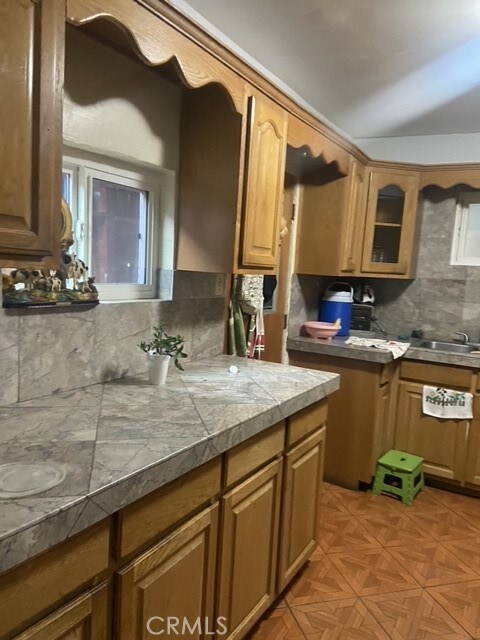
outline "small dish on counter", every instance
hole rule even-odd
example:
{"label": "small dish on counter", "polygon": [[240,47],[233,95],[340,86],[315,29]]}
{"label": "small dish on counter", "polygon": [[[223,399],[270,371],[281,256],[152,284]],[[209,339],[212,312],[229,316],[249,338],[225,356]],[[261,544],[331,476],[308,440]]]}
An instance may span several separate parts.
{"label": "small dish on counter", "polygon": [[304,323],[303,327],[308,335],[313,338],[326,339],[328,340],[334,337],[341,330],[341,325],[337,323],[333,323],[316,321],[309,321]]}

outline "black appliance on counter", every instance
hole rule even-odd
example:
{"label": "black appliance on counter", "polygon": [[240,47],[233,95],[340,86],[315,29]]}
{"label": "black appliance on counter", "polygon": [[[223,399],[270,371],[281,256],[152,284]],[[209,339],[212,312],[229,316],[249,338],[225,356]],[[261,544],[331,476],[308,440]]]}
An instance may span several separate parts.
{"label": "black appliance on counter", "polygon": [[349,328],[351,330],[368,331],[372,331],[372,323],[374,316],[374,307],[370,304],[353,303]]}

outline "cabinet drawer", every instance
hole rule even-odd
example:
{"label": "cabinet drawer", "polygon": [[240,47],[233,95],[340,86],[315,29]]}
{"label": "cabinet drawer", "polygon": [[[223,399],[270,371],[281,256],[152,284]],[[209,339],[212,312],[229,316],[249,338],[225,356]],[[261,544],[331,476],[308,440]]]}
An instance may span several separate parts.
{"label": "cabinet drawer", "polygon": [[284,448],[285,434],[285,422],[281,421],[266,431],[250,439],[234,448],[226,454],[226,486],[230,486],[239,480],[255,470],[276,456],[282,453]]}
{"label": "cabinet drawer", "polygon": [[0,638],[10,637],[10,633],[34,621],[41,614],[61,602],[71,593],[90,581],[108,567],[109,557],[109,541],[110,519],[106,520],[77,535],[56,547],[3,575],[0,580]]}
{"label": "cabinet drawer", "polygon": [[198,508],[207,503],[220,492],[221,484],[221,459],[219,457],[208,463],[139,500],[121,511],[119,515],[119,527],[118,556],[123,557],[137,550],[160,535],[170,527],[184,519]]}
{"label": "cabinet drawer", "polygon": [[287,439],[287,447],[291,446],[323,425],[327,421],[328,401],[327,398],[307,407],[288,418]]}
{"label": "cabinet drawer", "polygon": [[443,385],[448,388],[451,387],[457,387],[466,389],[470,388],[471,377],[472,373],[470,370],[442,365],[419,363],[408,361],[402,361],[400,371],[400,378],[419,381],[426,384]]}
{"label": "cabinet drawer", "polygon": [[108,617],[107,610],[107,582],[99,587],[89,591],[52,614],[14,639],[15,640],[107,640],[107,621]]}

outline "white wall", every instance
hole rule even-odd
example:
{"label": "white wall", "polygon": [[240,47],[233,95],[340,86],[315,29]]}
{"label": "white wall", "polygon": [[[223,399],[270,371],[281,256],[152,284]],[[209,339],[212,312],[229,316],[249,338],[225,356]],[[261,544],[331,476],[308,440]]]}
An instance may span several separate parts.
{"label": "white wall", "polygon": [[355,139],[354,142],[370,157],[378,160],[382,160],[428,164],[471,163],[480,162],[480,132],[475,133],[440,135],[425,135],[419,136]]}
{"label": "white wall", "polygon": [[83,33],[77,28],[68,28],[65,66],[64,127],[64,141],[67,145],[100,152],[110,156],[132,160],[174,170],[178,170],[181,89],[163,80],[151,69],[120,54]]}

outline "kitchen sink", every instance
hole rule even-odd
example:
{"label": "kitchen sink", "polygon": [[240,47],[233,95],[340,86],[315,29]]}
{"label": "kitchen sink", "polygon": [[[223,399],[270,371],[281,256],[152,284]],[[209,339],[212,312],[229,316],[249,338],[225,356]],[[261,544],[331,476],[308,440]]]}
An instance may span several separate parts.
{"label": "kitchen sink", "polygon": [[471,352],[479,349],[478,345],[468,344],[463,344],[443,341],[427,340],[428,341],[423,341],[418,345],[420,348],[424,348],[436,350],[446,351],[454,353],[459,353],[463,354]]}

